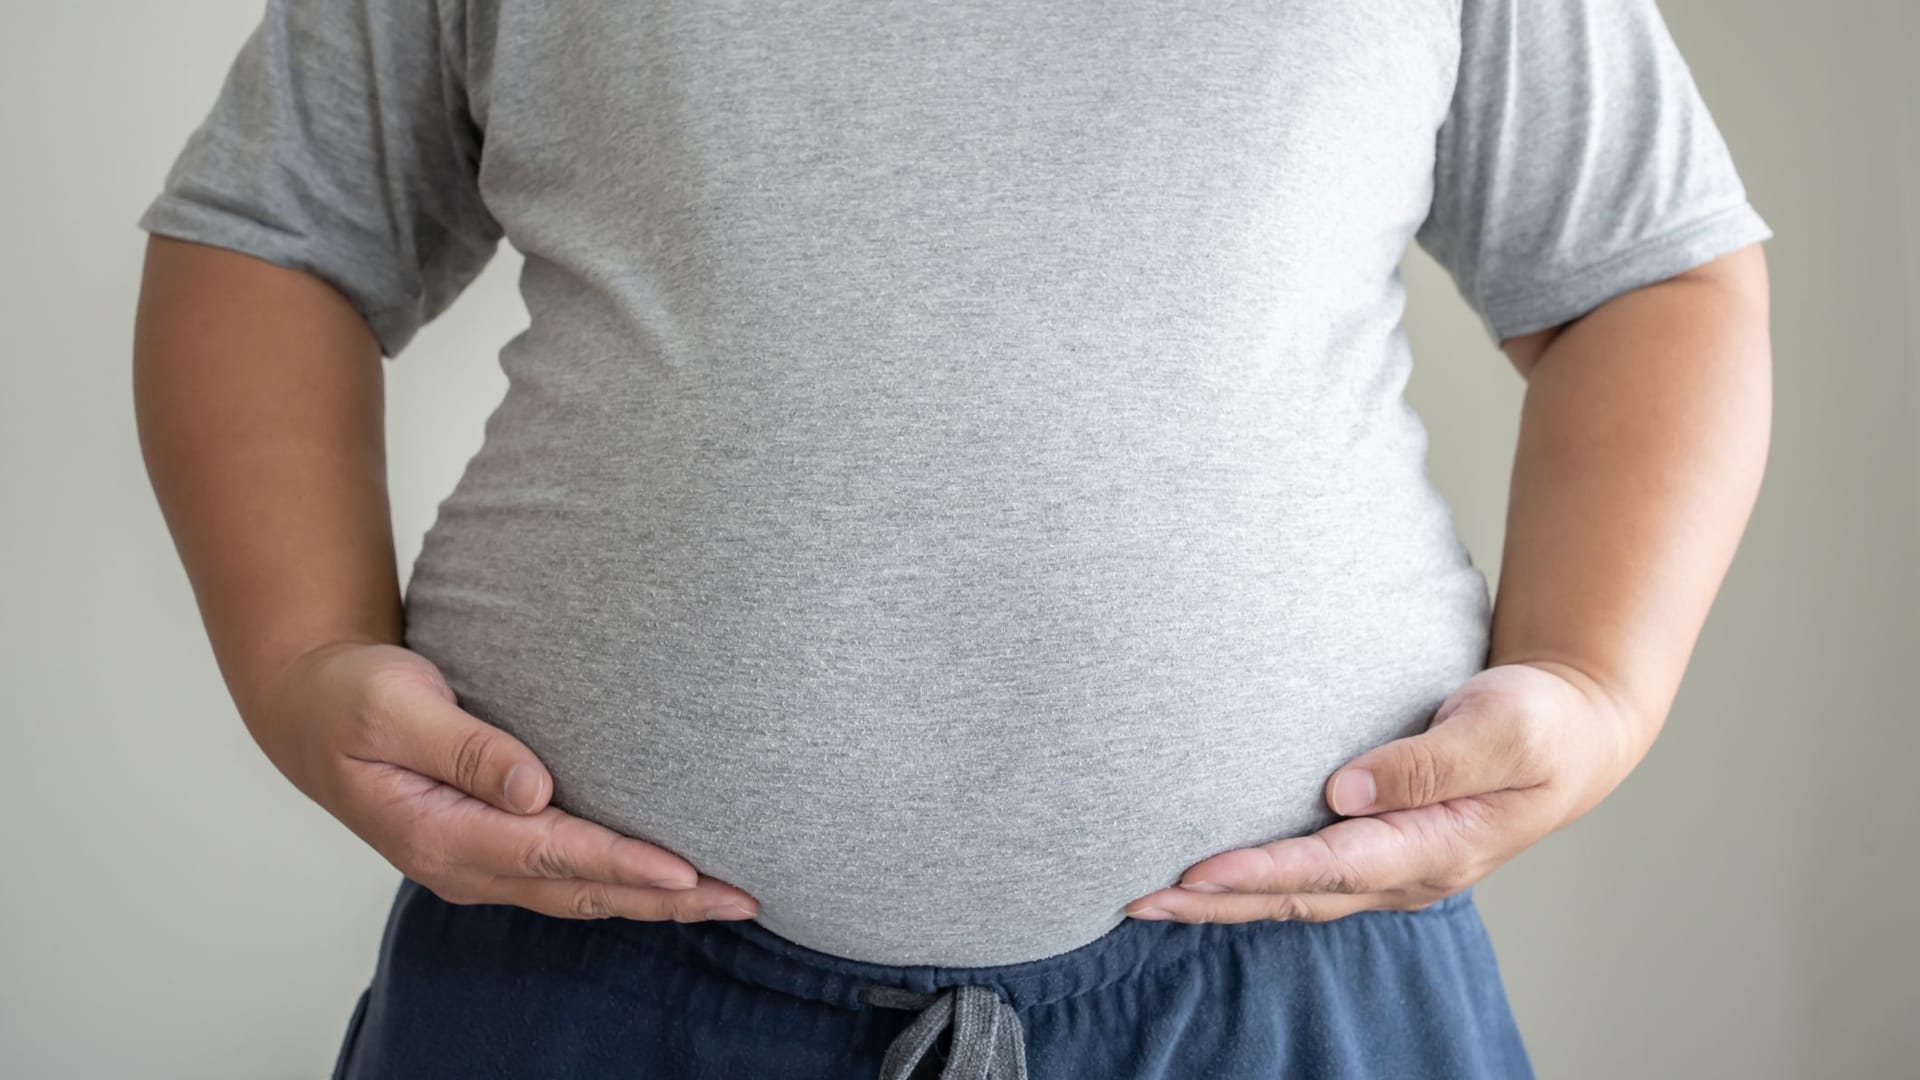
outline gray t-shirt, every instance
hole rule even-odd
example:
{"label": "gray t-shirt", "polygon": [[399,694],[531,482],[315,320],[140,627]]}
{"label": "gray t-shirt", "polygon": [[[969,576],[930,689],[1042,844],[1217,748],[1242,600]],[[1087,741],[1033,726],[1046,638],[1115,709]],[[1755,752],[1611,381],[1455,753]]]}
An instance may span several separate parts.
{"label": "gray t-shirt", "polygon": [[1325,826],[1324,779],[1354,753],[1421,729],[1440,700],[1486,661],[1490,598],[1425,470],[1426,433],[1401,394],[1409,369],[1399,260],[1415,241],[1440,260],[1495,339],[1542,328],[1769,235],[1651,0],[1309,0],[1202,4],[583,2],[524,0],[274,0],[139,225],[319,274],[357,305],[393,358],[465,288],[505,238],[523,254],[528,327],[499,350],[510,385],[458,487],[442,502],[407,590],[408,643],[441,666],[467,709],[523,738],[554,771],[560,806],[669,848],[759,898],[763,925],[807,947],[866,961],[974,966],[1032,960],[1086,944],[1121,921],[1121,906],[1211,854]]}

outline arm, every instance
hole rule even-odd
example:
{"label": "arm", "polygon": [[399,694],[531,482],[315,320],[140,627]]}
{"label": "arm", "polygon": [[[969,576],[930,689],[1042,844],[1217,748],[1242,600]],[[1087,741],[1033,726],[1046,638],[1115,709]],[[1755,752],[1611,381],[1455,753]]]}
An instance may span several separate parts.
{"label": "arm", "polygon": [[322,278],[232,250],[155,235],[149,242],[135,323],[133,371],[138,432],[151,481],[194,592],[220,668],[248,729],[282,774],[402,871],[452,902],[515,904],[556,916],[699,919],[750,916],[753,899],[666,851],[567,814],[549,805],[553,781],[527,746],[462,710],[435,665],[406,649],[386,493],[380,348],[360,310]]}
{"label": "arm", "polygon": [[1463,888],[1600,802],[1639,763],[1659,731],[1755,499],[1769,434],[1770,382],[1767,281],[1760,245],[1773,234],[1750,201],[1728,148],[1654,0],[1461,0],[1457,80],[1437,136],[1430,204],[1415,239],[1445,269],[1527,382],[1487,665],[1442,700],[1424,731],[1361,753],[1327,778],[1325,801],[1342,819],[1313,834],[1207,858],[1154,898],[1175,917],[1326,919],[1364,908],[1417,908]]}
{"label": "arm", "polygon": [[402,613],[388,513],[380,353],[369,329],[346,299],[317,278],[226,250],[157,236],[149,243],[135,323],[134,397],[141,448],[156,496],[195,594],[217,663],[256,739],[270,743],[274,732],[258,729],[256,703],[267,684],[304,652],[335,642],[402,643]]}
{"label": "arm", "polygon": [[1653,286],[1628,293],[1564,327],[1505,341],[1502,346],[1527,383],[1512,479],[1503,559],[1496,595],[1490,665],[1524,663],[1548,667],[1603,702],[1618,724],[1617,784],[1651,747],[1677,694],[1685,668],[1757,497],[1769,441],[1771,402],[1768,275],[1762,248],[1754,245]]}
{"label": "arm", "polygon": [[1767,276],[1761,249],[1755,244],[1664,281],[1625,293],[1562,327],[1507,340],[1502,346],[1527,382],[1488,666],[1443,701],[1426,731],[1365,752],[1332,775],[1326,789],[1330,807],[1348,817],[1314,834],[1219,854],[1188,868],[1179,885],[1138,898],[1126,910],[1133,916],[1187,921],[1328,920],[1368,908],[1417,909],[1469,886],[1527,847],[1586,813],[1614,790],[1645,755],[1663,724],[1694,645],[1755,501],[1768,443],[1771,384]]}

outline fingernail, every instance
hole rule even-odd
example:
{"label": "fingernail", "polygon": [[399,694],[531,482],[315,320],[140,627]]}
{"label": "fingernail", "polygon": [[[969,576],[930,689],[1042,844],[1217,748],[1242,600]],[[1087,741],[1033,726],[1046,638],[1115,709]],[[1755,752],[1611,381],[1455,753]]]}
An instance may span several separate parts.
{"label": "fingernail", "polygon": [[1208,881],[1179,882],[1181,888],[1196,892],[1214,894],[1231,891],[1228,887]]}
{"label": "fingernail", "polygon": [[1365,769],[1351,769],[1335,777],[1331,791],[1332,809],[1343,815],[1351,815],[1366,811],[1373,803],[1378,795],[1373,773]]}
{"label": "fingernail", "polygon": [[682,891],[693,888],[697,882],[683,879],[660,879],[647,882],[652,887],[669,890]]}
{"label": "fingernail", "polygon": [[753,913],[738,905],[728,904],[709,909],[705,914],[708,919],[723,920],[729,920],[751,918]]}
{"label": "fingernail", "polygon": [[1132,917],[1142,919],[1154,920],[1171,919],[1171,913],[1161,908],[1150,906],[1144,906],[1126,913]]}
{"label": "fingernail", "polygon": [[510,768],[503,782],[503,789],[509,806],[522,813],[533,812],[539,796],[539,781],[533,770],[522,763]]}

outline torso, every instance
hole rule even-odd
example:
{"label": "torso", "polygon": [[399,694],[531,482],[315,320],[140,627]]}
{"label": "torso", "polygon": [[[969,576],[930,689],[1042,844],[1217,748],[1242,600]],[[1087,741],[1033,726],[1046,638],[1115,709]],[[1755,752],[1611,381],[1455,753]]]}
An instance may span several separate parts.
{"label": "torso", "polygon": [[523,738],[553,770],[560,806],[671,849],[760,899],[760,922],[805,946],[877,963],[979,965],[1034,959],[1085,944],[1121,920],[1120,908],[1209,854],[1325,826],[1324,779],[1358,751],[1414,731],[1485,658],[1489,597],[1425,471],[1425,433],[1401,394],[1409,365],[1397,264],[1428,209],[1435,132],[1448,107],[1459,40],[1451,0],[1065,5],[999,0],[959,4],[666,1],[644,5],[473,0],[466,57],[485,133],[481,192],[526,264],[522,286],[532,324],[500,354],[511,384],[460,484],[442,505],[407,590],[409,644],[440,664],[467,709]]}

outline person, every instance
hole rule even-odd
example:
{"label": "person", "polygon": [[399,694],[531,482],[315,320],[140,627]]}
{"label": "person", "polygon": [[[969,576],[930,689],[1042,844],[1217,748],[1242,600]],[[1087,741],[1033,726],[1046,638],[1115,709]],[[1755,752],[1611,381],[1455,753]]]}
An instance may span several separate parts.
{"label": "person", "polygon": [[[1764,223],[1653,0],[1395,0],[1372,4],[802,4],[272,0],[138,223],[150,233],[135,329],[136,416],[148,469],[238,712],[272,763],[404,876],[334,1069],[337,1077],[1516,1077],[1532,1071],[1472,889],[1488,873],[1605,799],[1651,747],[1758,492],[1770,410]],[[498,350],[508,387],[400,589],[385,490],[382,373],[491,261],[503,238],[522,254],[527,326]],[[1425,467],[1426,431],[1406,401],[1403,256],[1416,244],[1440,264],[1526,384],[1497,594],[1469,556]]]}

